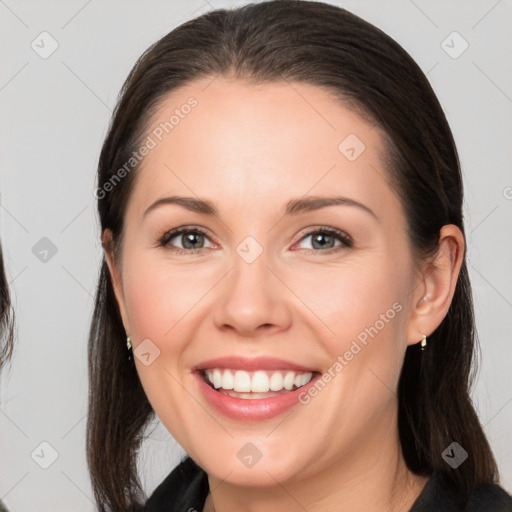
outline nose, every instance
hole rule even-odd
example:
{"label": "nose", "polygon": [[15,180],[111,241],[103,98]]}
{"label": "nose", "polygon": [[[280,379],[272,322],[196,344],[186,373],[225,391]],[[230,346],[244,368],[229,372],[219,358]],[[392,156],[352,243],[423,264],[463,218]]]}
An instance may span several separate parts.
{"label": "nose", "polygon": [[232,331],[243,337],[256,337],[263,334],[267,336],[288,329],[291,321],[291,306],[290,297],[291,293],[279,278],[277,272],[270,268],[265,251],[254,261],[249,263],[237,254],[235,256],[233,267],[223,280],[214,315],[215,324],[222,331]]}

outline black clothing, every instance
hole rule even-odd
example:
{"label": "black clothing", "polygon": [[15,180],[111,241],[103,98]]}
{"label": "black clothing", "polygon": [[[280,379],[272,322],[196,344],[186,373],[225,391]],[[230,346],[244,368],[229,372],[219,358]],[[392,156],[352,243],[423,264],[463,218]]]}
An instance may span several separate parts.
{"label": "black clothing", "polygon": [[[144,512],[202,512],[209,489],[207,474],[190,457],[186,457],[168,476],[153,493],[146,503]],[[444,485],[440,476],[434,474],[427,482],[423,490],[416,500],[409,512],[512,512],[512,499],[500,486],[493,484],[484,484],[474,493],[466,510],[462,509],[456,505],[456,499],[453,492]]]}

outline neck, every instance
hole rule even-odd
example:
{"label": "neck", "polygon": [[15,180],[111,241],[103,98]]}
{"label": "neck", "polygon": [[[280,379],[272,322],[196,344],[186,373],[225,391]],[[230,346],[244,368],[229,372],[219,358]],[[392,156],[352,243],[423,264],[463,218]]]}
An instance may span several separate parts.
{"label": "neck", "polygon": [[427,478],[418,476],[409,471],[403,458],[396,426],[390,431],[389,422],[386,431],[375,432],[363,443],[358,443],[358,448],[335,463],[327,466],[325,470],[305,479],[296,479],[281,483],[271,477],[272,485],[261,487],[241,487],[209,475],[209,487],[215,490],[209,494],[203,512],[233,512],[241,510],[249,512],[269,512],[277,510],[286,510],[290,512],[331,512],[340,510],[340,503],[344,512],[392,512],[397,511],[408,512],[425,485]]}

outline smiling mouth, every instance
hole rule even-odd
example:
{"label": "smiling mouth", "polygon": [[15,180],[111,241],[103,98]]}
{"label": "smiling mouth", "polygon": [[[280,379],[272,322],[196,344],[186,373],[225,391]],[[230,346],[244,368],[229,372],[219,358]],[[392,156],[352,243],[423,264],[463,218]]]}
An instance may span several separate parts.
{"label": "smiling mouth", "polygon": [[201,369],[201,373],[204,381],[217,392],[236,398],[247,399],[262,399],[289,393],[294,391],[309,383],[317,372],[305,372],[289,370],[263,370],[249,371],[221,368]]}

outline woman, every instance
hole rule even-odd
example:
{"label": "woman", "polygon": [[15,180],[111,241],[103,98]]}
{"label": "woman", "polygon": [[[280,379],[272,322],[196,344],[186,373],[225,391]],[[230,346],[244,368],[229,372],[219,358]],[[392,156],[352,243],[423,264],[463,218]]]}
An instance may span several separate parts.
{"label": "woman", "polygon": [[[512,510],[510,497],[499,487],[495,460],[469,397],[469,379],[476,340],[462,216],[462,181],[456,148],[446,118],[424,74],[406,52],[384,33],[347,11],[322,3],[284,0],[214,11],[181,25],[152,46],[137,63],[125,83],[99,160],[97,198],[105,253],[89,340],[90,392],[88,428],[88,460],[96,499],[101,510],[301,510],[411,510]],[[135,461],[148,423],[155,413],[188,455],[144,504]]]}

